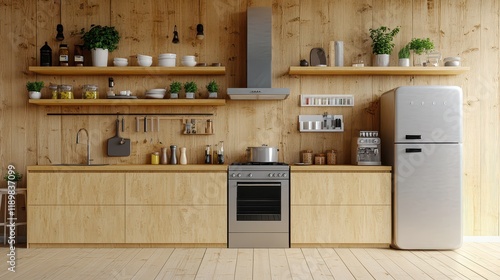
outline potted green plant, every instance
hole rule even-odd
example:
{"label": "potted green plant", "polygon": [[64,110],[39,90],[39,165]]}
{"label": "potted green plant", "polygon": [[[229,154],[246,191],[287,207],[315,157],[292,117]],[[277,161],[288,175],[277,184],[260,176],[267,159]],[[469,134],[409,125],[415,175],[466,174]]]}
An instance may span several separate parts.
{"label": "potted green plant", "polygon": [[41,97],[41,90],[44,86],[44,82],[42,81],[36,81],[32,82],[28,81],[26,84],[27,89],[29,94],[29,98],[32,99],[40,99]]}
{"label": "potted green plant", "polygon": [[395,45],[393,42],[394,37],[398,34],[400,30],[399,26],[393,29],[391,29],[385,26],[380,27],[376,29],[369,28],[370,36],[372,40],[372,52],[376,55],[375,60],[375,66],[389,66],[389,57]]}
{"label": "potted green plant", "polygon": [[217,94],[219,87],[216,81],[215,80],[211,80],[206,86],[207,89],[209,93],[209,98],[217,98]]}
{"label": "potted green plant", "polygon": [[23,175],[17,171],[13,171],[15,172],[12,174],[7,174],[4,176],[4,180],[7,181],[13,181],[17,182],[22,180]]}
{"label": "potted green plant", "polygon": [[186,93],[186,98],[187,98],[191,99],[195,97],[194,96],[197,90],[197,84],[193,81],[189,81],[191,82],[187,82],[184,84],[184,88]]}
{"label": "potted green plant", "polygon": [[83,45],[85,49],[91,50],[92,56],[92,62],[93,66],[99,66],[103,67],[107,66],[108,58],[108,53],[114,51],[118,46],[120,38],[119,32],[115,28],[111,26],[91,25],[91,27],[87,32],[83,27],[81,31],[84,43]]}
{"label": "potted green plant", "polygon": [[173,81],[170,85],[170,97],[171,99],[175,99],[178,98],[178,95],[182,88],[182,83],[177,81]]}
{"label": "potted green plant", "polygon": [[401,66],[407,67],[410,66],[410,47],[408,43],[407,45],[400,49],[400,50],[398,53],[398,59],[399,57],[398,65]]}
{"label": "potted green plant", "polygon": [[430,51],[434,49],[434,45],[432,41],[428,38],[414,38],[410,41],[409,45],[410,51],[411,49],[414,53],[414,66],[423,66],[427,59],[424,54],[426,52]]}

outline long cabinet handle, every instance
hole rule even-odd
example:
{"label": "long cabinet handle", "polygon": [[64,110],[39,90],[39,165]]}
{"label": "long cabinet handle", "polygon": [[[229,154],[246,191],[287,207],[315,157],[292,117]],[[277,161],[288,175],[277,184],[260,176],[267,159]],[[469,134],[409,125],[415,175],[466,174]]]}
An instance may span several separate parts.
{"label": "long cabinet handle", "polygon": [[406,151],[406,153],[418,153],[422,152],[422,149],[420,148],[407,148]]}

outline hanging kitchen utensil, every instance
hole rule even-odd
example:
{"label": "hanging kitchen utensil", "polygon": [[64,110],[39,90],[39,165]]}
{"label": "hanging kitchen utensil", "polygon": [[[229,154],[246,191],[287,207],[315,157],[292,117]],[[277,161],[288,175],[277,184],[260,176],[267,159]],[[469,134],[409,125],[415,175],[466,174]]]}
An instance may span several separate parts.
{"label": "hanging kitchen utensil", "polygon": [[119,157],[130,156],[131,147],[131,143],[130,139],[128,139],[124,138],[119,135],[119,127],[120,121],[117,117],[115,124],[116,122],[116,135],[113,137],[108,139],[107,146],[107,155],[111,157]]}
{"label": "hanging kitchen utensil", "polygon": [[173,38],[172,43],[177,44],[179,43],[179,39],[176,25],[174,25],[174,27]]}

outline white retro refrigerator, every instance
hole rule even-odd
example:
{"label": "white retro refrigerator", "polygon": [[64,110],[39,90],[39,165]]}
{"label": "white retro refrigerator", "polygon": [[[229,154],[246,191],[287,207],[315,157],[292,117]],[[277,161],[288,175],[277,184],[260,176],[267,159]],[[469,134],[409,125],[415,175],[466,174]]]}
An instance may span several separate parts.
{"label": "white retro refrigerator", "polygon": [[380,101],[380,131],[382,146],[382,164],[393,166],[393,184],[392,189],[393,217],[392,246],[401,249],[423,249],[438,250],[455,249],[461,247],[463,230],[462,211],[462,143],[463,135],[462,105],[463,95],[460,87],[452,86],[403,86],[382,94]]}

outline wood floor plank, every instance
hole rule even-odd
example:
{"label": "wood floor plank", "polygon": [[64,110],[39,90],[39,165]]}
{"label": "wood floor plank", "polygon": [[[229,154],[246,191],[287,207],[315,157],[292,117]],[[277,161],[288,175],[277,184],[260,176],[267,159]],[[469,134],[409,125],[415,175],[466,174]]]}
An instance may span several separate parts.
{"label": "wood floor plank", "polygon": [[409,261],[405,258],[401,256],[399,252],[394,250],[388,249],[381,249],[380,252],[387,256],[390,260],[398,266],[409,275],[412,279],[427,280],[431,280],[433,279],[417,266]]}
{"label": "wood floor plank", "polygon": [[264,280],[269,279],[271,279],[270,261],[269,256],[269,249],[254,249],[254,262],[253,271],[254,279]]}
{"label": "wood floor plank", "polygon": [[285,251],[285,249],[269,249],[269,255],[271,275],[272,279],[290,279],[292,278],[291,271],[289,265],[289,264]]}
{"label": "wood floor plank", "polygon": [[485,278],[481,276],[469,268],[443,254],[445,251],[442,252],[438,251],[428,251],[427,254],[430,255],[452,269],[469,279],[483,279]]}
{"label": "wood floor plank", "polygon": [[155,279],[167,261],[174,250],[173,248],[157,248],[151,256],[141,268],[133,277],[132,279]]}
{"label": "wood floor plank", "polygon": [[421,259],[430,265],[431,265],[436,269],[443,275],[444,275],[451,279],[467,279],[466,277],[456,271],[440,261],[433,256],[428,254],[428,251],[413,251],[413,255],[414,254]]}
{"label": "wood floor plank", "polygon": [[313,279],[313,278],[301,249],[297,248],[293,248],[285,250],[289,265],[292,277],[292,278],[303,279]]}
{"label": "wood floor plank", "polygon": [[195,279],[201,280],[204,279],[214,279],[215,270],[219,259],[220,255],[222,249],[218,248],[208,248],[206,250],[202,261]]}
{"label": "wood floor plank", "polygon": [[249,280],[253,279],[253,249],[238,249],[237,260],[235,272],[235,278],[233,279]]}
{"label": "wood floor plank", "polygon": [[356,258],[364,267],[370,274],[373,278],[378,279],[394,279],[382,264],[379,263],[377,259],[372,256],[368,253],[368,249],[358,248],[349,249]]}
{"label": "wood floor plank", "polygon": [[356,280],[357,279],[374,279],[368,271],[359,261],[353,254],[350,249],[346,248],[336,248],[335,251],[337,253]]}
{"label": "wood floor plank", "polygon": [[132,279],[148,260],[154,253],[157,249],[155,248],[142,248],[124,268],[120,271],[116,277],[119,279]]}
{"label": "wood floor plank", "polygon": [[424,272],[424,273],[430,277],[435,280],[444,280],[449,279],[451,278],[443,274],[433,266],[419,257],[412,252],[414,251],[406,251],[400,250],[398,251],[394,251],[397,257],[402,260],[406,260],[414,265]]}
{"label": "wood floor plank", "polygon": [[460,264],[466,268],[467,269],[471,270],[475,273],[482,277],[486,277],[486,279],[500,279],[500,274],[497,274],[493,272],[493,271],[486,267],[482,266],[470,259],[465,256],[453,251],[445,251],[440,253],[448,257],[452,260]]}
{"label": "wood floor plank", "polygon": [[302,248],[302,252],[305,258],[311,273],[314,279],[334,279],[332,274],[322,257],[317,248]]}
{"label": "wood floor plank", "polygon": [[110,264],[107,265],[95,279],[98,280],[116,279],[120,279],[119,275],[121,271],[125,268],[125,266],[129,264],[140,251],[140,248],[130,248],[128,249],[124,249],[121,254],[116,257]]}
{"label": "wood floor plank", "polygon": [[484,266],[489,268],[493,271],[497,273],[500,273],[500,259],[497,259],[490,255],[485,253],[475,247],[469,246],[465,247],[464,245],[458,252],[459,254],[463,255],[476,262]]}
{"label": "wood floor plank", "polygon": [[185,279],[182,277],[186,276],[186,279],[194,279],[202,262],[206,249],[204,248],[176,248],[172,253],[160,272],[157,275],[156,279]]}
{"label": "wood floor plank", "polygon": [[351,280],[355,279],[343,261],[333,248],[319,248],[318,251],[322,257],[325,263],[331,272],[334,279],[340,279]]}
{"label": "wood floor plank", "polygon": [[[371,256],[395,279],[415,279],[409,275],[407,271],[403,269],[383,252],[389,250],[387,249],[382,249],[368,248],[366,250],[370,256]],[[419,279],[421,278],[416,278]]]}
{"label": "wood floor plank", "polygon": [[235,249],[227,248],[229,249],[225,249],[221,250],[220,254],[215,271],[214,275],[216,279],[220,279],[225,278],[229,275],[231,279],[234,279],[236,267],[238,251],[239,250]]}

